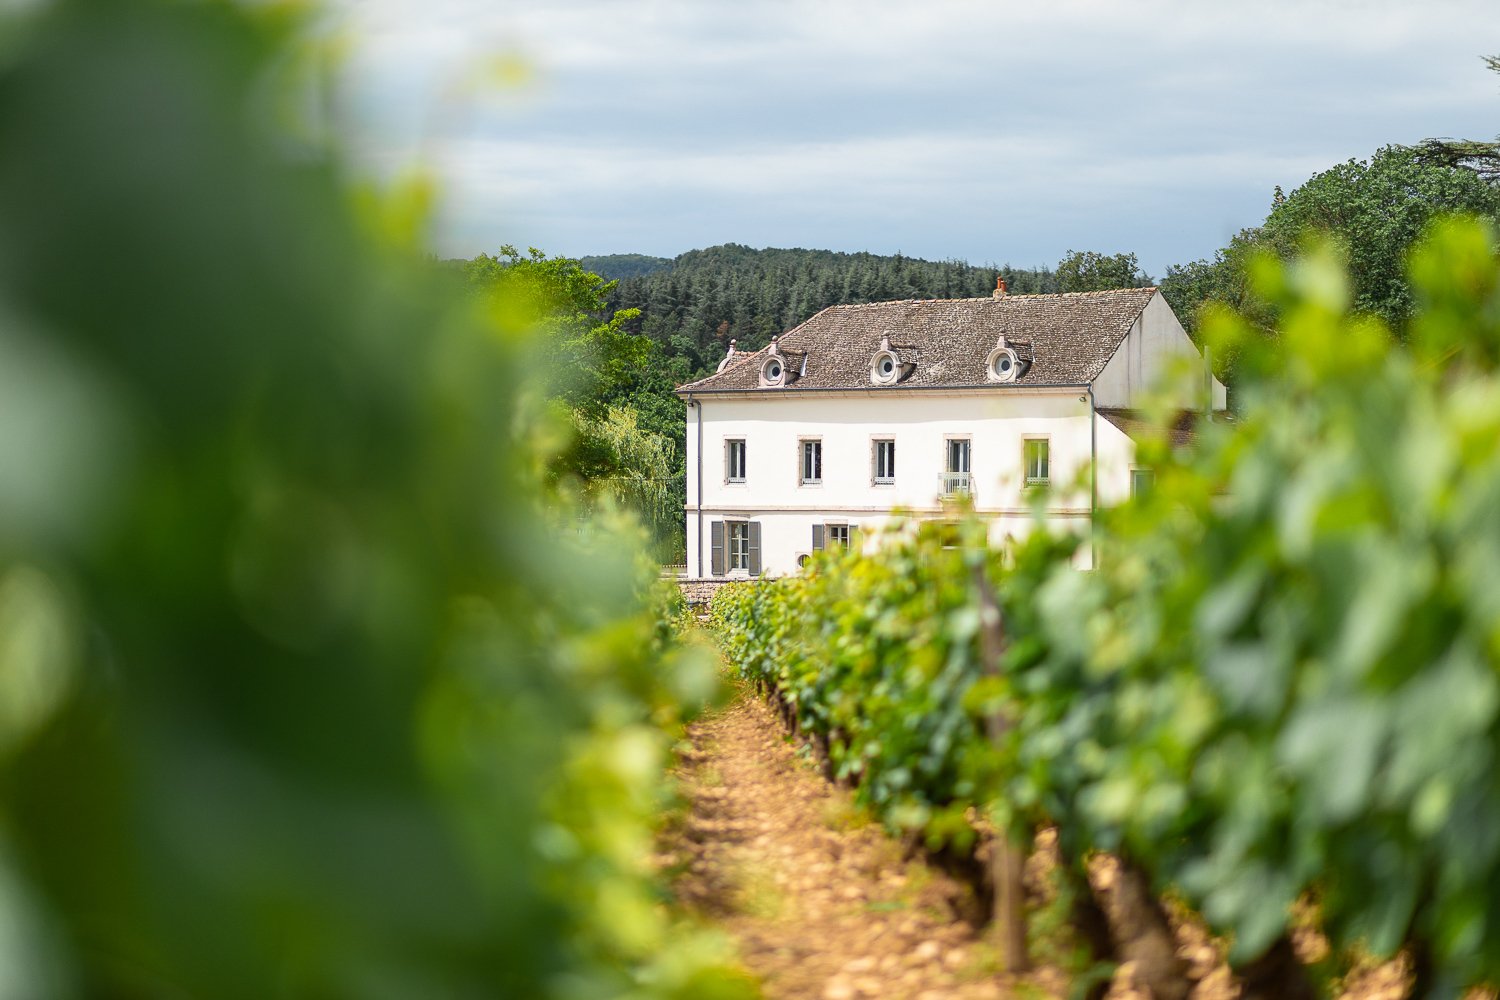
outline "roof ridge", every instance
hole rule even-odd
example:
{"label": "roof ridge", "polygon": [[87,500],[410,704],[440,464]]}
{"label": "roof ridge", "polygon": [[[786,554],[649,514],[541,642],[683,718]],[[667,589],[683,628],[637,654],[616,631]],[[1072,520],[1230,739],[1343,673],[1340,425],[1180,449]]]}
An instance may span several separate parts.
{"label": "roof ridge", "polygon": [[[869,381],[869,357],[860,353],[867,348],[872,352],[883,331],[905,349],[918,351],[926,357],[912,384],[967,384],[984,379],[980,369],[998,334],[1028,348],[1037,369],[1028,368],[1018,382],[1024,384],[1028,372],[1038,383],[1091,380],[1107,365],[1160,289],[1157,285],[1081,292],[1063,292],[943,299],[908,299],[828,305],[776,338],[785,354],[815,362],[807,373],[813,384],[864,385]],[[687,392],[725,387],[754,388],[754,363],[765,358],[770,346],[739,353],[721,370],[677,388]],[[1015,306],[993,305],[1016,300]]]}
{"label": "roof ridge", "polygon": [[858,303],[838,303],[825,307],[812,317],[834,309],[859,309],[900,304],[1008,301],[1016,299],[1034,299],[1095,296],[1100,297],[1159,291],[1160,285],[1121,288],[1060,292],[1011,293],[998,297],[992,295],[940,298],[908,298]]}

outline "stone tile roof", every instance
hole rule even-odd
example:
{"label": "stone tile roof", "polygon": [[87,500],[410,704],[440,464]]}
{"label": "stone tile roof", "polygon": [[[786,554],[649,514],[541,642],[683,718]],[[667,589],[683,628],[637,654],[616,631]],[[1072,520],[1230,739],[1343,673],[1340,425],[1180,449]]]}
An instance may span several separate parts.
{"label": "stone tile roof", "polygon": [[[1122,431],[1133,440],[1138,441],[1144,436],[1160,434],[1161,425],[1148,419],[1145,415],[1135,410],[1100,407],[1097,414]],[[1191,443],[1203,414],[1197,411],[1181,411],[1176,414],[1168,431],[1171,444],[1175,447]]]}
{"label": "stone tile roof", "polygon": [[1094,292],[936,300],[913,300],[828,307],[779,338],[793,378],[782,388],[758,389],[759,371],[768,349],[738,355],[714,375],[679,387],[678,392],[755,390],[771,393],[808,389],[871,388],[870,367],[885,335],[903,363],[912,362],[912,372],[897,384],[900,388],[986,385],[985,362],[1001,334],[1029,367],[1013,385],[1090,382],[1097,378],[1157,289],[1153,287]]}

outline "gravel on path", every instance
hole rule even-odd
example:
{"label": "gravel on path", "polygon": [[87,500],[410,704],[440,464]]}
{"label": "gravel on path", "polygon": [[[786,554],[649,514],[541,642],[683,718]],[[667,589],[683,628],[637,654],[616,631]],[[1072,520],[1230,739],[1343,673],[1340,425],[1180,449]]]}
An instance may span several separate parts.
{"label": "gravel on path", "polygon": [[[744,965],[761,980],[770,1000],[852,1000],[863,996],[913,1000],[995,1000],[1016,995],[1012,982],[995,971],[994,952],[960,914],[974,905],[969,890],[920,860],[905,857],[901,847],[858,813],[847,791],[827,782],[789,739],[768,706],[757,697],[743,696],[723,711],[691,726],[678,777],[690,810],[666,837],[667,863],[680,872],[673,886],[684,904],[723,926],[737,942]],[[1048,996],[1032,983],[1024,996]]]}

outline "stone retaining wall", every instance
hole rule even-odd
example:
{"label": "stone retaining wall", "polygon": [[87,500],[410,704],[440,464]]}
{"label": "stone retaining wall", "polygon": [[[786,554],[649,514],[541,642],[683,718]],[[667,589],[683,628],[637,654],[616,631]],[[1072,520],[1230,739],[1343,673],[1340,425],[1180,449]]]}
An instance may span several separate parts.
{"label": "stone retaining wall", "polygon": [[689,605],[696,608],[706,607],[716,590],[730,582],[737,582],[721,578],[678,578],[677,583]]}

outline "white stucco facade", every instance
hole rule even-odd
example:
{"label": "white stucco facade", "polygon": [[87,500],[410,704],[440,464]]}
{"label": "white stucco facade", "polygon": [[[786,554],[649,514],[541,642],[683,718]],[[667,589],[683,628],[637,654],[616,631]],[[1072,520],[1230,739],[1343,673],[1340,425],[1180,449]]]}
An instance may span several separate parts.
{"label": "white stucco facade", "polygon": [[1225,385],[1207,374],[1203,358],[1163,297],[1158,293],[1149,300],[1126,337],[1093,384],[1097,406],[1104,408],[1131,408],[1139,405],[1148,393],[1158,394],[1180,409],[1202,410],[1211,390],[1213,410],[1224,410],[1228,401]]}
{"label": "white stucco facade", "polygon": [[[1129,495],[1133,441],[1092,412],[1086,386],[1077,388],[928,391],[877,390],[821,393],[796,398],[710,395],[696,398],[688,406],[687,552],[690,575],[712,575],[711,524],[715,521],[753,521],[760,525],[761,572],[774,576],[796,571],[798,557],[814,550],[814,526],[849,525],[867,534],[890,525],[893,510],[903,517],[940,517],[953,508],[942,501],[949,440],[969,441],[969,492],[976,512],[991,520],[993,542],[1024,535],[1033,521],[1032,499],[1025,487],[1025,441],[1046,441],[1051,492],[1045,504],[1047,518],[1069,521],[1086,531],[1091,511],[1090,463],[1098,455],[1097,501],[1112,504]],[[821,444],[821,483],[801,482],[801,442]],[[893,483],[875,483],[875,448],[878,441],[893,442],[895,454]],[[744,482],[730,482],[729,442],[744,442]],[[747,567],[728,571],[726,575],[749,575]],[[702,463],[699,493],[700,439]]]}

